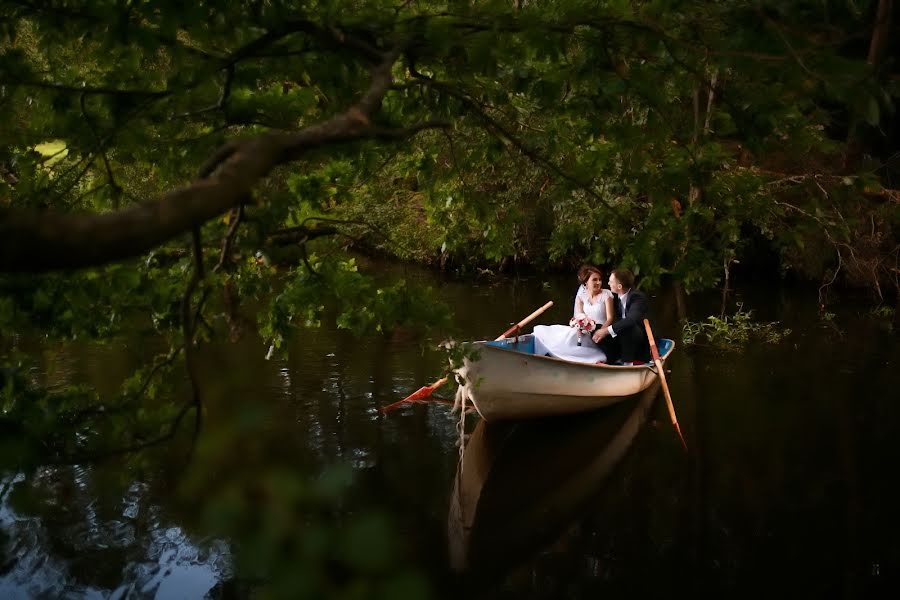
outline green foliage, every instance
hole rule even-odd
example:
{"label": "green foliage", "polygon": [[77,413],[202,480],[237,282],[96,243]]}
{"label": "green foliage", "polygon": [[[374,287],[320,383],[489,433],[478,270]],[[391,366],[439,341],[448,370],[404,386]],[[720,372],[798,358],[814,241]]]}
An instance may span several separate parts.
{"label": "green foliage", "polygon": [[120,332],[123,322],[135,317],[149,315],[155,330],[161,332],[177,321],[177,305],[183,289],[183,271],[179,268],[168,270],[145,269],[137,265],[126,263],[77,273],[55,274],[38,278],[22,275],[0,275],[0,289],[6,296],[0,303],[0,326],[12,330],[27,330],[35,328],[48,337],[70,339],[85,338],[90,339],[109,338]]}
{"label": "green foliage", "polygon": [[[7,208],[60,212],[109,212],[140,204],[194,180],[199,166],[227,141],[270,131],[315,126],[357,102],[370,86],[371,54],[403,46],[393,67],[394,85],[372,118],[377,127],[397,129],[440,118],[448,127],[403,139],[345,143],[310,150],[257,185],[233,237],[227,238],[235,213],[210,220],[201,229],[204,275],[191,298],[184,289],[195,269],[187,239],[173,239],[138,259],[72,274],[0,275],[0,332],[30,332],[53,343],[86,339],[111,343],[129,326],[172,348],[129,377],[112,400],[86,387],[46,390],[26,377],[27,360],[9,353],[3,361],[3,466],[13,469],[61,457],[107,452],[164,436],[186,406],[176,401],[171,370],[182,340],[182,301],[199,320],[195,339],[240,334],[240,322],[256,326],[273,351],[284,351],[287,332],[331,320],[357,335],[413,329],[425,340],[448,329],[448,311],[436,293],[402,281],[376,281],[359,270],[348,249],[362,249],[467,272],[525,262],[544,270],[588,261],[631,266],[648,288],[670,277],[690,292],[714,287],[732,263],[752,258],[751,237],[779,253],[785,269],[827,281],[837,268],[851,281],[879,290],[895,276],[884,257],[896,251],[898,213],[878,172],[843,172],[844,143],[852,133],[871,148],[885,146],[898,95],[897,82],[867,63],[863,44],[848,46],[845,39],[871,29],[874,3],[827,3],[551,0],[544,2],[411,3],[359,0],[175,3],[80,0],[62,3],[1,2],[0,18],[0,225]],[[422,596],[421,580],[395,563],[403,554],[385,533],[385,521],[362,510],[342,530],[321,515],[351,496],[338,470],[316,482],[262,462],[227,481],[187,488],[200,499],[207,525],[240,541],[242,574],[266,579],[271,596]],[[738,308],[733,316],[684,323],[684,342],[738,349],[757,336],[773,344],[789,333]],[[228,474],[228,448],[250,446],[261,416],[249,409],[198,448],[202,469]],[[447,350],[457,365],[468,351],[462,346]],[[359,548],[382,543],[381,552],[361,553]]]}
{"label": "green foliage", "polygon": [[[717,285],[724,263],[742,259],[747,248],[739,231],[757,227],[782,253],[786,267],[818,276],[829,267],[817,242],[850,234],[838,220],[795,222],[803,213],[779,209],[772,201],[785,190],[770,187],[759,169],[800,173],[824,161],[838,161],[842,145],[826,133],[834,124],[833,106],[843,104],[857,122],[871,128],[883,123],[894,108],[890,87],[871,75],[864,57],[809,43],[843,18],[847,32],[867,29],[870,9],[773,5],[755,10],[741,3],[645,2],[556,2],[529,4],[515,11],[505,2],[446,8],[428,4],[395,8],[384,3],[334,0],[324,3],[204,4],[173,16],[167,3],[145,2],[136,7],[76,2],[64,23],[54,11],[32,11],[15,4],[3,8],[10,25],[0,55],[16,78],[4,82],[12,117],[0,132],[16,165],[19,183],[6,191],[12,204],[33,205],[52,197],[53,204],[99,210],[145,198],[182,183],[223,140],[276,127],[294,129],[319,122],[353,100],[367,85],[368,67],[351,48],[337,48],[306,32],[325,23],[376,45],[403,38],[413,45],[394,70],[399,86],[386,97],[378,121],[395,126],[435,117],[452,120],[449,132],[423,134],[398,149],[372,144],[308,158],[301,171],[277,174],[262,190],[260,223],[268,229],[297,225],[310,216],[365,222],[370,229],[347,228],[360,246],[405,258],[468,269],[514,261],[545,267],[576,263],[583,259],[632,265],[651,287],[668,275],[695,291]],[[48,170],[37,170],[31,147],[61,139],[69,151]],[[836,210],[811,194],[800,203],[808,214]],[[129,91],[78,95],[78,85]],[[317,14],[306,26],[296,26],[298,15]]]}
{"label": "green foliage", "polygon": [[[274,416],[269,407],[248,403],[237,405],[225,415],[221,408],[213,413],[214,425],[194,442],[193,455],[176,479],[180,484],[174,492],[194,519],[183,526],[198,528],[197,539],[228,538],[233,549],[235,580],[251,582],[255,598],[317,598],[338,596],[423,599],[435,596],[430,583],[412,566],[410,554],[394,523],[356,488],[354,473],[348,465],[334,464],[315,476],[290,464],[290,454],[279,453],[267,431]],[[40,388],[27,379],[27,358],[18,362],[0,367],[0,472],[4,476],[21,472],[29,474],[44,464],[83,464],[94,458],[115,459],[122,449],[158,438],[178,416],[171,388],[158,397],[149,390],[135,402],[103,403],[92,390],[76,386],[54,391]],[[186,430],[166,440],[169,444],[151,444],[143,452],[127,454],[111,478],[98,468],[91,473],[104,497],[124,494],[138,473],[156,472],[165,462],[164,453],[183,452]],[[46,506],[57,506],[56,489],[26,478],[13,487],[6,501],[20,515],[41,517]],[[157,375],[157,385],[173,381],[172,373],[164,368],[141,376]],[[231,406],[234,402],[209,399],[213,406]],[[77,510],[76,501],[66,510]]]}
{"label": "green foliage", "polygon": [[331,314],[339,327],[361,335],[369,333],[389,333],[400,327],[418,329],[425,327],[438,331],[449,326],[449,313],[446,306],[431,289],[408,285],[403,279],[381,288],[370,278],[359,273],[354,259],[334,261],[313,256],[297,268],[294,275],[272,301],[267,312],[261,316],[261,333],[273,350],[281,347],[288,331],[296,327],[318,327],[327,311]]}
{"label": "green foliage", "polygon": [[754,339],[770,344],[780,343],[784,338],[791,334],[791,329],[782,328],[778,322],[757,322],[753,320],[753,310],[744,311],[740,302],[734,315],[721,317],[711,316],[707,317],[706,321],[695,321],[685,320],[682,324],[682,341],[686,346],[697,345],[706,345],[728,351],[741,351],[747,343]]}
{"label": "green foliage", "polygon": [[347,504],[353,491],[352,475],[348,467],[336,465],[325,470],[317,479],[306,479],[285,468],[262,466],[257,472],[242,471],[211,487],[195,487],[201,481],[209,485],[207,478],[198,478],[181,489],[185,500],[203,506],[204,531],[237,540],[235,574],[237,580],[262,581],[254,593],[263,598],[310,598],[333,597],[426,599],[434,596],[429,583],[404,563],[407,559],[393,523],[381,511],[364,508],[342,520],[334,519],[336,508]]}
{"label": "green foliage", "polygon": [[[121,394],[111,398],[103,398],[92,386],[82,383],[59,385],[38,384],[27,375],[35,369],[34,359],[19,352],[9,352],[0,359],[0,425],[8,425],[4,449],[0,449],[0,471],[26,471],[46,463],[88,461],[93,458],[114,455],[129,447],[142,446],[151,441],[170,438],[172,421],[183,411],[173,394],[176,380],[171,375],[182,366],[173,362],[176,352],[157,357],[123,383]],[[45,376],[53,381],[52,355]]]}
{"label": "green foliage", "polygon": [[883,305],[873,308],[871,311],[872,315],[878,318],[883,319],[893,319],[896,309],[892,307]]}

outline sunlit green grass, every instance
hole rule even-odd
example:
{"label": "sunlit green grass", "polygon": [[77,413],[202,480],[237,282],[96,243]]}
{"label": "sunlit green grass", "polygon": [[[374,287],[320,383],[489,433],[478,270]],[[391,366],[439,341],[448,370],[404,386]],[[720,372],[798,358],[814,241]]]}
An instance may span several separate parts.
{"label": "sunlit green grass", "polygon": [[43,156],[52,157],[45,163],[49,166],[62,159],[67,155],[68,151],[65,142],[61,140],[55,140],[36,145],[34,149]]}

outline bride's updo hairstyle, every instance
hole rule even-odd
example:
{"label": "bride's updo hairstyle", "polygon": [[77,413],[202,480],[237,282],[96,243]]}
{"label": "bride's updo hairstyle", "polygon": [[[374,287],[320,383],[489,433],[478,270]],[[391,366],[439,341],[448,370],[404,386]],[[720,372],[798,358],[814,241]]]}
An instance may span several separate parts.
{"label": "bride's updo hairstyle", "polygon": [[583,286],[585,286],[592,273],[597,273],[600,278],[602,285],[603,278],[603,274],[600,269],[594,265],[586,263],[581,266],[578,271],[578,279]]}

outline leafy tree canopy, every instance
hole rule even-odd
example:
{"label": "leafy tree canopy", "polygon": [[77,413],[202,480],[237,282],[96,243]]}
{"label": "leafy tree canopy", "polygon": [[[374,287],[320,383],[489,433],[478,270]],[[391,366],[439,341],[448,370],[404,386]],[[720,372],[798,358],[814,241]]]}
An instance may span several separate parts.
{"label": "leafy tree canopy", "polygon": [[[882,296],[897,285],[899,197],[888,158],[896,152],[897,40],[890,38],[890,1],[818,2],[647,0],[579,0],[406,2],[378,0],[282,0],[174,2],[170,0],[1,0],[0,5],[0,322],[0,331],[36,330],[51,337],[109,339],[128,325],[168,339],[170,348],[124,385],[120,402],[97,398],[90,390],[69,389],[63,398],[39,393],[13,368],[0,377],[8,416],[30,432],[21,439],[55,440],[31,446],[35,462],[101,452],[110,444],[136,449],[169,436],[191,407],[200,423],[200,391],[187,409],[162,402],[156,414],[97,435],[96,416],[168,396],[164,376],[182,354],[190,370],[196,341],[225,329],[235,337],[251,326],[275,353],[290,329],[330,318],[355,332],[384,331],[426,322],[446,327],[448,313],[404,281],[379,282],[361,273],[348,248],[448,266],[498,268],[515,261],[543,267],[569,266],[582,260],[630,266],[651,287],[667,276],[691,291],[713,286],[762,245],[787,269],[828,282],[840,274]],[[7,354],[7,365],[25,359]]]}
{"label": "leafy tree canopy", "polygon": [[[689,291],[713,286],[762,245],[781,257],[783,267],[828,280],[842,273],[882,295],[897,283],[898,192],[890,188],[889,154],[897,91],[889,2],[823,3],[557,0],[512,3],[340,1],[167,2],[6,0],[0,4],[0,101],[6,117],[0,125],[0,326],[8,332],[34,326],[54,336],[110,337],[127,322],[168,337],[176,350],[213,331],[219,316],[235,337],[252,324],[276,352],[289,329],[329,318],[358,333],[447,322],[447,313],[404,282],[376,283],[361,273],[345,250],[354,248],[461,268],[522,262],[548,268],[584,261],[629,265],[649,287],[669,276]],[[241,306],[260,299],[264,308],[249,315]]]}

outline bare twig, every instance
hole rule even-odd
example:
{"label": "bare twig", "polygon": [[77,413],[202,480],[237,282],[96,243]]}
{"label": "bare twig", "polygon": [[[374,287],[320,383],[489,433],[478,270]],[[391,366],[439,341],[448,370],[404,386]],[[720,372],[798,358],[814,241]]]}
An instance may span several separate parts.
{"label": "bare twig", "polygon": [[820,311],[824,311],[826,304],[825,305],[824,293],[827,288],[833,284],[837,277],[837,276],[841,269],[843,263],[840,249],[835,245],[835,252],[836,250],[838,264],[834,271],[832,278],[827,283],[823,282],[818,291],[818,298]]}
{"label": "bare twig", "polygon": [[112,406],[103,403],[85,408],[66,415],[65,420],[68,425],[77,425],[94,416],[118,414],[131,409],[139,402],[143,400],[149,386],[158,372],[164,367],[170,365],[182,350],[184,348],[180,346],[170,350],[162,360],[154,361],[154,365],[144,377],[140,388],[134,394],[127,396],[120,402]]}
{"label": "bare twig", "polygon": [[301,257],[306,267],[311,275],[316,278],[321,278],[320,274],[315,270],[309,261],[308,255],[305,243],[300,244],[301,253]]}
{"label": "bare twig", "polygon": [[49,90],[74,94],[118,96],[137,98],[144,98],[159,99],[169,96],[172,92],[168,90],[157,91],[145,90],[112,88],[110,87],[89,87],[37,80],[25,80],[13,77],[3,81],[13,85],[24,87]]}
{"label": "bare twig", "polygon": [[109,181],[105,181],[95,186],[88,189],[74,198],[72,204],[77,207],[81,201],[88,196],[92,194],[109,185]]}
{"label": "bare twig", "polygon": [[[81,170],[68,185],[58,192],[54,197],[54,202],[64,197],[76,187],[81,181],[84,176],[93,165],[97,157],[97,154],[89,154],[77,164],[80,165],[82,161],[87,160]],[[66,175],[72,172],[74,168],[67,170]]]}
{"label": "bare twig", "polygon": [[764,22],[768,24],[774,30],[798,65],[800,66],[802,70],[815,79],[819,81],[824,81],[824,78],[809,69],[798,52],[794,48],[783,32],[780,26],[774,20],[763,14],[760,8],[759,13]]}
{"label": "bare twig", "polygon": [[152,439],[115,448],[60,457],[48,460],[46,464],[61,465],[70,465],[101,461],[141,451],[158,445],[173,439],[176,434],[181,422],[194,405],[189,403],[181,408],[176,416],[170,423],[167,431]]}
{"label": "bare twig", "polygon": [[87,125],[91,132],[103,160],[107,174],[109,184],[112,190],[113,209],[118,211],[121,192],[121,186],[117,183],[108,159],[105,147],[98,134],[95,126],[90,116],[87,111],[85,102],[86,94],[81,94],[79,99],[81,111]]}
{"label": "bare twig", "polygon": [[471,195],[471,188],[465,176],[463,171],[459,166],[459,162],[453,138],[449,131],[445,130],[443,132],[448,144],[451,158],[453,162],[453,167],[463,185],[463,189],[468,191]]}
{"label": "bare twig", "polygon": [[185,118],[223,109],[231,94],[231,88],[233,81],[235,68],[234,64],[229,64],[223,69],[225,72],[225,77],[218,100],[213,104],[204,108],[175,115],[178,118]]}
{"label": "bare twig", "polygon": [[232,210],[228,229],[222,241],[220,257],[218,262],[213,269],[214,272],[217,272],[227,265],[231,265],[231,250],[236,233],[244,215],[244,204],[242,204]]}
{"label": "bare twig", "polygon": [[[281,246],[295,244],[303,244],[312,239],[333,235],[337,233],[338,229],[332,226],[325,226],[309,227],[303,225],[276,231],[269,234],[268,240],[271,245]],[[347,223],[350,221],[335,221]]]}
{"label": "bare twig", "polygon": [[44,156],[37,164],[42,166],[48,163],[61,154],[68,151],[68,146],[63,145],[59,150],[49,155]]}
{"label": "bare twig", "polygon": [[196,366],[194,353],[193,340],[197,319],[192,317],[191,310],[191,298],[196,287],[204,276],[203,252],[199,227],[194,227],[191,232],[194,267],[191,278],[186,288],[182,301],[182,326],[184,341],[184,350],[185,366],[192,390],[193,406],[195,410],[195,436],[199,431],[202,421],[202,402],[196,370]]}

